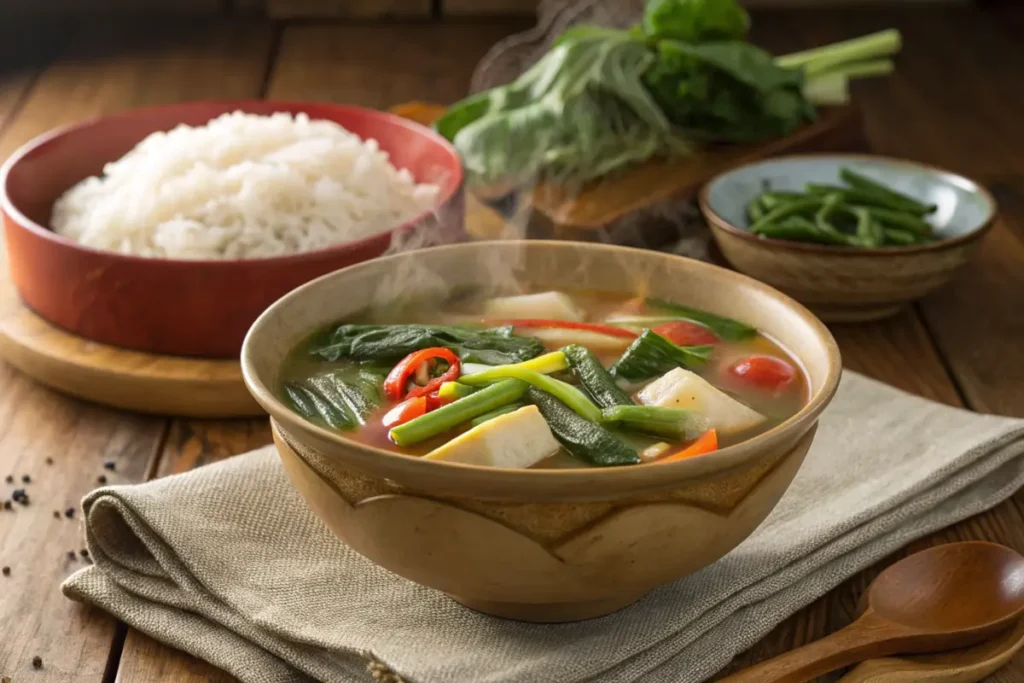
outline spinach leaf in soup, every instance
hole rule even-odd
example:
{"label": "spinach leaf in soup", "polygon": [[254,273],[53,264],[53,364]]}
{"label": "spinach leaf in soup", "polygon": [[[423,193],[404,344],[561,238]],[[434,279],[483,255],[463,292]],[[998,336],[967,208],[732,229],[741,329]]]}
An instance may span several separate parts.
{"label": "spinach leaf in soup", "polygon": [[382,385],[388,369],[375,365],[363,364],[333,369],[315,374],[305,379],[286,383],[282,389],[295,410],[306,419],[324,424],[335,429],[350,430],[363,425],[368,415],[384,403]]}
{"label": "spinach leaf in soup", "polygon": [[704,365],[714,346],[702,346],[680,347],[650,330],[645,330],[626,350],[623,354],[610,368],[610,372],[613,377],[632,383],[642,382],[658,376],[678,367],[693,369]]}
{"label": "spinach leaf in soup", "polygon": [[514,336],[512,326],[483,329],[449,326],[405,325],[377,325],[343,324],[333,331],[325,344],[315,345],[309,353],[328,361],[334,361],[344,358],[356,360],[397,360],[417,350],[434,347],[445,347],[458,354],[462,361],[492,365],[512,364],[531,359],[546,350],[543,343],[536,338]]}

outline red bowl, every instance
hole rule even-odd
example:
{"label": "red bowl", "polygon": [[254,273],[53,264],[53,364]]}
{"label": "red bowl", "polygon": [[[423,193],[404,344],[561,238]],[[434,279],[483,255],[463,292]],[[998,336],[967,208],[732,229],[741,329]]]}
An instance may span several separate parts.
{"label": "red bowl", "polygon": [[[82,337],[117,346],[160,354],[214,357],[237,357],[247,330],[265,308],[294,288],[324,274],[380,255],[390,246],[393,234],[414,228],[440,231],[431,242],[453,241],[463,234],[463,174],[458,153],[448,142],[425,126],[383,112],[344,105],[254,101],[198,102],[139,109],[59,129],[36,138],[17,151],[0,170],[0,195],[12,280],[25,303],[43,318]],[[382,234],[316,251],[280,257],[239,260],[203,261],[137,257],[85,247],[48,229],[53,202],[81,179],[101,173],[104,164],[122,157],[151,132],[170,130],[180,124],[199,126],[222,114],[238,110],[265,116],[274,112],[305,113],[311,118],[334,121],[361,137],[376,139],[396,167],[408,169],[417,181],[437,183],[441,188],[438,208]]]}

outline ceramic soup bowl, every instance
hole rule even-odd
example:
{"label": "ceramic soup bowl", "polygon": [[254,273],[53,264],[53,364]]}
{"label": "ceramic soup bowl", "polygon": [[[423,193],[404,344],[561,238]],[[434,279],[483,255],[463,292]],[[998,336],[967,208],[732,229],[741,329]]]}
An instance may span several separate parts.
{"label": "ceramic soup bowl", "polygon": [[[496,616],[542,622],[579,620],[604,615],[631,604],[653,588],[691,573],[726,555],[763,521],[791,483],[812,441],[818,417],[832,397],[839,381],[841,362],[836,344],[823,324],[796,302],[751,278],[718,267],[667,254],[594,244],[533,241],[470,243],[374,260],[319,278],[279,300],[256,321],[243,344],[242,365],[247,387],[272,417],[276,445],[286,471],[313,511],[351,548],[398,575],[445,592],[467,607]],[[368,304],[398,301],[411,292],[441,297],[453,289],[500,284],[506,277],[554,289],[591,289],[629,293],[640,291],[741,319],[760,328],[792,353],[806,371],[811,394],[805,407],[788,421],[757,437],[706,456],[671,463],[608,468],[552,470],[506,470],[425,460],[369,447],[302,419],[279,398],[278,376],[284,357],[310,332],[357,312]]]}
{"label": "ceramic soup bowl", "polygon": [[[737,269],[775,287],[805,304],[824,321],[851,322],[883,318],[898,312],[905,305],[944,285],[964,266],[995,218],[996,205],[992,196],[978,184],[962,176],[914,162],[869,155],[806,155],[775,158],[740,166],[717,176],[704,187],[700,195],[700,207],[724,256]],[[766,183],[776,190],[801,191],[810,183],[842,185],[838,174],[844,166],[923,202],[937,205],[937,211],[930,218],[939,240],[925,245],[869,249],[842,247],[770,239],[751,234],[745,210],[749,201],[762,192]]]}

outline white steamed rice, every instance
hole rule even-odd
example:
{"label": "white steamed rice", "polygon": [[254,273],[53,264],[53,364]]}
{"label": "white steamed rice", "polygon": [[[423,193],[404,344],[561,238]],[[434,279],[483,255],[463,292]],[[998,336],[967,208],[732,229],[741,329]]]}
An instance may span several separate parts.
{"label": "white steamed rice", "polygon": [[261,116],[239,113],[225,114],[201,127],[180,126],[171,131],[152,134],[122,158],[105,166],[102,177],[89,177],[62,194],[53,208],[52,229],[90,247],[143,256],[185,259],[237,259],[267,257],[309,251],[382,233],[436,206],[440,189],[434,184],[417,184],[406,169],[396,169],[374,139],[363,140],[336,123],[283,113]]}

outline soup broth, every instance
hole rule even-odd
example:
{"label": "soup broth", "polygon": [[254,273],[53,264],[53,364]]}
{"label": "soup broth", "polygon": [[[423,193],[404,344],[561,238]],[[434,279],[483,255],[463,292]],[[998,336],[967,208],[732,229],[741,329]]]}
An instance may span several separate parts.
{"label": "soup broth", "polygon": [[315,332],[289,355],[282,368],[280,392],[294,409],[309,420],[344,433],[347,438],[407,456],[502,467],[562,468],[656,463],[690,457],[713,457],[714,451],[761,434],[794,415],[808,399],[808,381],[795,359],[773,340],[745,324],[673,303],[595,291],[555,292],[525,289],[525,294],[508,297],[457,296],[442,305],[418,303],[372,313]]}

